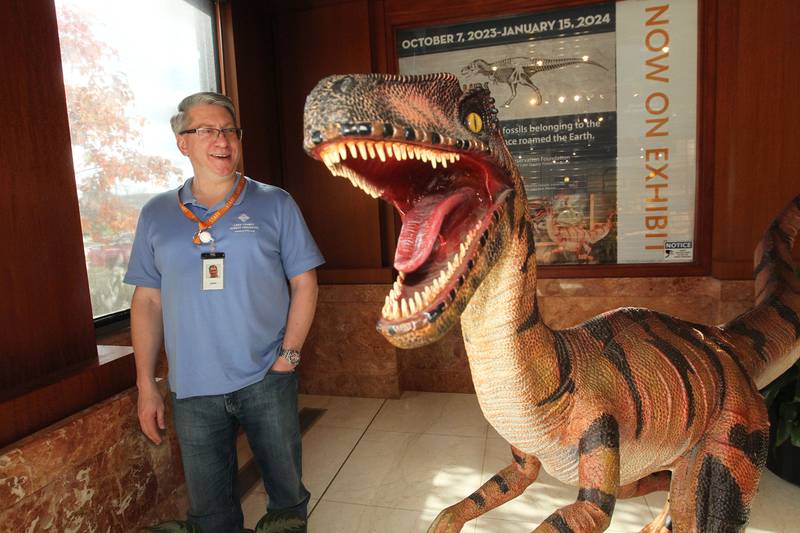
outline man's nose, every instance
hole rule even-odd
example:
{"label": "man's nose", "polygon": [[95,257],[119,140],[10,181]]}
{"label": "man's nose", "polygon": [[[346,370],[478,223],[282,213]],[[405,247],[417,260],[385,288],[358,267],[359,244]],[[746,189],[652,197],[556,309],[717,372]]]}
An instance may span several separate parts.
{"label": "man's nose", "polygon": [[220,146],[227,146],[230,144],[230,140],[228,138],[224,133],[220,131],[216,138],[214,142],[215,145]]}

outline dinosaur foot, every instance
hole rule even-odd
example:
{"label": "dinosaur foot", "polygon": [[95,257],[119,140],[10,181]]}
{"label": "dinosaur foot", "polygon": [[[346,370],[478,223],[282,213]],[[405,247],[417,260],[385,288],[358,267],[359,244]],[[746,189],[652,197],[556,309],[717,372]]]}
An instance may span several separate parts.
{"label": "dinosaur foot", "polygon": [[464,524],[462,520],[458,519],[455,513],[448,508],[441,511],[434,521],[427,530],[427,533],[457,533],[461,531]]}

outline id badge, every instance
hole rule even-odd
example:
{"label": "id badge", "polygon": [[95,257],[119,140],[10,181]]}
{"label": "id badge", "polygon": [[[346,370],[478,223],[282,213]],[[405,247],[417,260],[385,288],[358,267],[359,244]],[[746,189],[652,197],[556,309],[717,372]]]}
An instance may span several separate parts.
{"label": "id badge", "polygon": [[202,263],[202,290],[222,290],[224,287],[224,253],[220,252],[215,252],[211,253],[201,253]]}

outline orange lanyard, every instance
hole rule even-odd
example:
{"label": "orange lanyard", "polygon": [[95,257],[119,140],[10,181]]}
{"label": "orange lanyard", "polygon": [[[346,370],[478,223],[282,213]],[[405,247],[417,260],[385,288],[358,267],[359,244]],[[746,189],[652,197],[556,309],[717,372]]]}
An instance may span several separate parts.
{"label": "orange lanyard", "polygon": [[197,245],[203,244],[200,238],[200,233],[208,229],[229,210],[239,197],[244,188],[245,182],[244,176],[241,176],[237,185],[233,193],[222,207],[216,211],[204,221],[202,221],[180,201],[180,194],[178,198],[181,210],[186,217],[191,220],[198,223],[198,229],[193,238],[193,243]]}

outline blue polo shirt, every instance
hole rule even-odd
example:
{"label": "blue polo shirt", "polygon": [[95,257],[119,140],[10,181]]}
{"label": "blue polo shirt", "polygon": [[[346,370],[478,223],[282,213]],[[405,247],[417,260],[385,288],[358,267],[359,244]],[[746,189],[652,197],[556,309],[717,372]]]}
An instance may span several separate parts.
{"label": "blue polo shirt", "polygon": [[[226,198],[207,209],[193,197],[190,178],[178,189],[159,194],[148,201],[141,210],[128,268],[123,282],[133,285],[161,289],[165,344],[169,365],[170,388],[179,398],[230,393],[261,380],[275,360],[284,335],[290,301],[287,280],[321,265],[324,261],[293,199],[282,189],[239,176]],[[203,221],[223,205],[233,192],[240,178],[247,183],[235,204],[209,230],[214,238],[217,252],[224,252],[224,290],[202,290],[202,253],[211,251],[211,245],[195,245],[192,241],[198,225],[183,214],[178,204],[178,198]]]}

